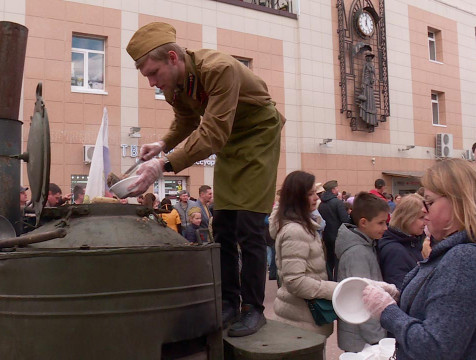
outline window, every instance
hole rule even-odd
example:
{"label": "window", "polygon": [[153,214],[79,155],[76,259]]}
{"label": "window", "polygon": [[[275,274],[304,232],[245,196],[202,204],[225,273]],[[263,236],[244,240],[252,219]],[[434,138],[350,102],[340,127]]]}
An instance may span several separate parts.
{"label": "window", "polygon": [[434,32],[429,31],[428,34],[429,53],[429,59],[435,61],[437,60],[436,55],[436,37]]}
{"label": "window", "polygon": [[88,37],[73,35],[72,41],[71,70],[71,89],[76,91],[97,92],[103,93],[105,89],[104,79],[105,69],[105,40],[100,38]]}
{"label": "window", "polygon": [[432,113],[433,125],[440,125],[439,110],[439,97],[437,93],[432,93],[431,96]]}
{"label": "window", "polygon": [[159,201],[165,197],[168,197],[171,201],[174,206],[178,201],[178,192],[182,190],[187,190],[187,177],[169,177],[167,176],[160,179],[154,183],[154,193],[159,195]]}
{"label": "window", "polygon": [[446,110],[445,93],[435,90],[431,90],[431,100],[432,120],[432,124],[435,126],[446,127]]}
{"label": "window", "polygon": [[248,58],[245,58],[234,56],[236,60],[237,60],[247,67],[251,69],[251,62],[252,60]]}
{"label": "window", "polygon": [[443,62],[443,49],[442,32],[434,28],[428,27],[428,42],[429,56],[429,60],[434,62],[441,63]]}

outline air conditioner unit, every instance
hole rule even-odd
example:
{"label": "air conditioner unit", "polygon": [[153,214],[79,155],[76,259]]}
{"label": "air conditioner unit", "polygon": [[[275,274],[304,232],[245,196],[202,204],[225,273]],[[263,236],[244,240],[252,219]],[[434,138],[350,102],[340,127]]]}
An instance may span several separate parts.
{"label": "air conditioner unit", "polygon": [[93,145],[83,145],[84,161],[85,164],[90,164],[92,160],[95,146]]}
{"label": "air conditioner unit", "polygon": [[438,157],[452,157],[453,155],[453,135],[451,134],[445,133],[441,133],[436,135],[436,148],[435,155]]}
{"label": "air conditioner unit", "polygon": [[462,158],[469,161],[475,161],[474,155],[471,149],[469,150],[465,150],[462,155]]}

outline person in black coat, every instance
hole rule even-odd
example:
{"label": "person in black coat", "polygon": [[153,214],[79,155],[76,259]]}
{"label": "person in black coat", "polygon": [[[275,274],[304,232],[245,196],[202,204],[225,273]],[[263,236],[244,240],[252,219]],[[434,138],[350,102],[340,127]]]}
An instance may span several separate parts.
{"label": "person in black coat", "polygon": [[389,226],[384,235],[377,243],[378,249],[378,256],[384,282],[395,284],[400,290],[402,285],[405,275],[417,265],[417,261],[423,261],[422,250],[423,241],[425,237],[424,230],[424,211],[423,198],[417,194],[411,194],[403,197],[401,201],[396,207],[392,215]]}
{"label": "person in black coat", "polygon": [[336,180],[327,181],[323,186],[325,191],[320,198],[321,198],[321,202],[318,208],[319,212],[326,223],[323,233],[323,238],[326,248],[326,255],[329,275],[333,274],[336,267],[335,242],[337,236],[338,230],[342,223],[348,223],[350,220],[348,213],[343,202],[337,198],[338,190],[338,184]]}

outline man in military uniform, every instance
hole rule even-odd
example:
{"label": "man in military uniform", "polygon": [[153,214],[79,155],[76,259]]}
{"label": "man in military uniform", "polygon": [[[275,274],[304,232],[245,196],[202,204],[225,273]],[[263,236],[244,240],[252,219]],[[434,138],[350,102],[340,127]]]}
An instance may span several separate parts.
{"label": "man in military uniform", "polygon": [[[157,142],[141,146],[141,158],[146,161],[138,171],[140,178],[129,188],[134,190],[133,195],[144,192],[164,171],[177,173],[212,154],[217,155],[214,171],[214,213],[213,230],[215,241],[221,244],[221,266],[223,306],[222,313],[223,327],[231,325],[228,334],[232,336],[245,336],[255,333],[266,322],[263,312],[266,266],[265,217],[271,210],[274,196],[280,148],[280,133],[284,119],[280,115],[271,99],[264,81],[231,56],[212,50],[186,51],[175,43],[175,29],[167,23],[151,23],[139,29],[130,40],[127,50],[142,75],[148,78],[150,85],[160,88],[164,93],[167,102],[172,105],[175,116],[167,134]],[[165,157],[155,158],[161,151],[168,152],[187,138],[183,148],[178,148]],[[242,265],[241,278],[239,272],[237,242],[241,247]]]}

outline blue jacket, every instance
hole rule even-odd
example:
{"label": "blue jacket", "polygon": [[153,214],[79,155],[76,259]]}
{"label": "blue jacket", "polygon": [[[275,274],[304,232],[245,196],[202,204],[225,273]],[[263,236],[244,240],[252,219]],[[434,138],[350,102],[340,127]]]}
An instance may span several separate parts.
{"label": "blue jacket", "polygon": [[404,278],[408,272],[416,266],[418,261],[424,260],[421,253],[423,239],[424,235],[418,237],[408,235],[390,226],[385,232],[383,238],[377,241],[378,256],[384,282],[395,284],[400,290]]}
{"label": "blue jacket", "polygon": [[465,230],[452,235],[435,245],[428,259],[422,262],[405,277],[401,294],[400,307],[396,305],[390,305],[382,312],[381,321],[382,326],[395,335],[398,345],[397,360],[476,360],[476,313],[474,304],[476,291],[476,245],[470,242]]}

